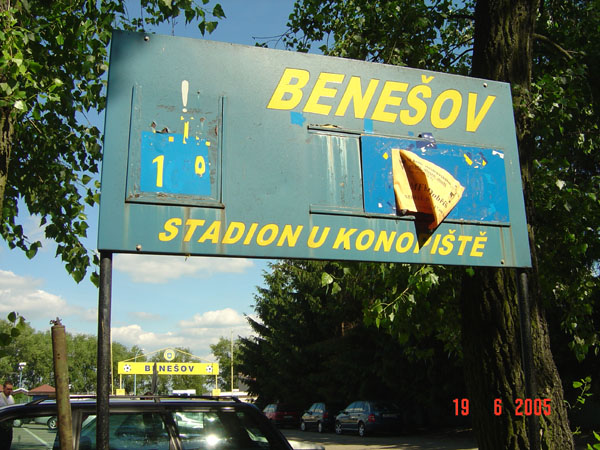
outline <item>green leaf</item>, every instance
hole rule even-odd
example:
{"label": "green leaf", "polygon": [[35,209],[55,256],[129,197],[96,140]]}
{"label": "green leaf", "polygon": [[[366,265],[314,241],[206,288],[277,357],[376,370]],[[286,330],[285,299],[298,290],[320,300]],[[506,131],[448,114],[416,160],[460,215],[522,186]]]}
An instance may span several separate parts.
{"label": "green leaf", "polygon": [[341,287],[340,286],[337,282],[333,282],[332,289],[332,294],[334,295],[341,291]]}
{"label": "green leaf", "polygon": [[323,272],[321,276],[321,285],[322,287],[330,284],[334,282],[334,278],[329,274],[325,272]]}
{"label": "green leaf", "polygon": [[10,334],[2,332],[1,334],[0,332],[0,347],[6,346],[10,344],[11,340]]}
{"label": "green leaf", "polygon": [[212,13],[214,17],[221,18],[226,18],[225,14],[220,4],[217,3],[214,7]]}
{"label": "green leaf", "polygon": [[209,21],[211,22],[206,22],[206,29],[210,35],[210,33],[211,33],[217,28],[218,22],[214,21]]}

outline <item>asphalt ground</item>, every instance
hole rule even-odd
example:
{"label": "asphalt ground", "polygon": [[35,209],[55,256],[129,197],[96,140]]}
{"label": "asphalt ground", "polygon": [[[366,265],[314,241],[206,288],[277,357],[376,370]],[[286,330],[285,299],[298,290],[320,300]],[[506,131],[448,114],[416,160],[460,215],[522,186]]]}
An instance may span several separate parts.
{"label": "asphalt ground", "polygon": [[[319,433],[315,431],[304,432],[293,429],[282,429],[281,431],[287,438],[302,442],[314,442],[323,445],[326,450],[390,450],[394,449],[413,450],[478,450],[473,431],[469,429],[455,429],[435,431],[393,436],[389,435],[378,435],[361,438],[357,435],[348,434],[338,435],[332,432]],[[588,444],[592,445],[600,443],[590,430],[575,435],[575,450],[587,450]]]}
{"label": "asphalt ground", "polygon": [[373,435],[362,438],[357,435],[349,434],[337,435],[331,432],[321,433],[310,431],[304,432],[293,429],[281,429],[282,433],[289,439],[304,442],[314,442],[323,445],[326,450],[361,450],[365,449],[374,450],[378,449],[385,450],[397,449],[410,450],[477,450],[476,442],[471,430],[467,429],[446,430],[427,433],[419,433],[407,435]]}

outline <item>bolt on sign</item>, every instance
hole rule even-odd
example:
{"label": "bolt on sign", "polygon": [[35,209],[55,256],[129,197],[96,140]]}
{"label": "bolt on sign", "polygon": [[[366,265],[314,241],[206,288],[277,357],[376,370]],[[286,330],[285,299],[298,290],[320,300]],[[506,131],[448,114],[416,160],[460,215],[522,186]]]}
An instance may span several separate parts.
{"label": "bolt on sign", "polygon": [[134,253],[371,261],[527,268],[531,265],[510,89],[509,84],[402,67],[201,40],[116,31],[112,39],[107,104],[98,245],[100,250]]}

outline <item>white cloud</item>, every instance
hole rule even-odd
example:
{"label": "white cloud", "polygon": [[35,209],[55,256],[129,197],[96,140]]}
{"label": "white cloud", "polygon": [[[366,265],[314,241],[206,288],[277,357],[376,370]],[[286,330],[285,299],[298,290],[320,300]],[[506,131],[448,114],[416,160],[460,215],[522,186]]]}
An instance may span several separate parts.
{"label": "white cloud", "polygon": [[[226,338],[251,335],[252,331],[244,315],[231,307],[190,315],[187,320],[182,320],[174,324],[169,332],[162,333],[149,331],[142,324],[159,319],[165,320],[155,313],[139,312],[130,313],[130,324],[112,327],[111,337],[113,342],[118,342],[129,347],[136,345],[142,348],[148,353],[169,347],[179,347],[188,348],[192,354],[208,361],[214,361],[209,346],[218,342],[221,337]],[[30,277],[19,276],[10,271],[0,270],[0,317],[5,317],[10,311],[16,311],[30,323],[47,324],[58,315],[64,321],[68,317],[71,324],[78,320],[89,323],[97,322],[97,308],[85,308],[70,304],[61,296],[53,294],[42,289],[43,280]],[[69,326],[68,332],[75,332],[77,327]],[[84,328],[80,322],[79,329]]]}
{"label": "white cloud", "polygon": [[113,342],[118,342],[127,346],[131,346],[136,345],[148,352],[154,351],[168,347],[181,347],[185,346],[185,338],[176,334],[171,332],[167,333],[157,333],[145,331],[137,324],[120,327],[113,327],[111,330],[111,335]]}
{"label": "white cloud", "polygon": [[71,305],[63,298],[39,288],[42,283],[41,280],[17,275],[10,271],[0,270],[0,317],[5,317],[9,312],[16,311],[29,322],[49,324],[49,320],[59,317],[64,321],[65,317],[88,322],[97,322],[97,308],[85,309],[78,306]]}
{"label": "white cloud", "polygon": [[179,321],[180,326],[187,328],[227,328],[245,326],[247,322],[244,316],[231,308],[226,308],[226,309],[214,311],[208,311],[201,314],[195,314],[191,320]]}
{"label": "white cloud", "polygon": [[53,319],[58,312],[62,317],[75,315],[85,319],[93,315],[93,310],[86,311],[81,308],[69,305],[66,300],[61,297],[38,288],[41,284],[41,281],[32,278],[19,276],[9,271],[0,270],[0,309],[0,313],[4,315],[12,311],[16,311],[27,320],[41,319],[44,318]]}
{"label": "white cloud", "polygon": [[135,283],[163,283],[187,276],[192,276],[200,278],[205,278],[217,273],[242,273],[255,265],[251,260],[242,258],[218,258],[171,256],[123,254],[116,254],[114,261],[114,268],[119,271],[127,273]]}
{"label": "white cloud", "polygon": [[244,316],[231,308],[218,311],[211,311],[194,315],[192,320],[179,322],[173,331],[166,333],[156,333],[147,331],[137,324],[120,327],[113,327],[111,331],[113,342],[119,342],[129,347],[136,345],[142,348],[148,353],[163,349],[167,347],[179,347],[188,348],[192,354],[208,361],[213,361],[215,357],[211,356],[210,345],[216,344],[222,336],[228,340],[232,333],[235,339],[239,336],[247,336],[251,335],[251,330]]}

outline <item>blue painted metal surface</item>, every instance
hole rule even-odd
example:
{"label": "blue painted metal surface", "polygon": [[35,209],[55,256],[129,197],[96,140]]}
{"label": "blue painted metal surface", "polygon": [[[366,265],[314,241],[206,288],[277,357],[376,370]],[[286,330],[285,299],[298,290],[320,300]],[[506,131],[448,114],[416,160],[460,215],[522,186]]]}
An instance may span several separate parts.
{"label": "blue painted metal surface", "polygon": [[[98,246],[100,250],[162,254],[331,259],[490,266],[529,267],[530,259],[510,93],[508,84],[385,65],[193,39],[119,32],[113,36],[109,73]],[[412,216],[398,216],[389,183],[390,167],[386,160],[377,157],[391,147],[405,147],[454,174],[465,188],[462,200],[433,232],[422,231]]]}
{"label": "blue painted metal surface", "polygon": [[178,134],[159,134],[145,131],[141,133],[140,192],[162,192],[170,194],[181,194],[193,196],[210,197],[211,189],[209,174],[207,170],[208,152],[205,139],[185,139],[184,135]]}
{"label": "blue painted metal surface", "polygon": [[445,219],[450,220],[504,224],[510,223],[504,162],[504,153],[499,150],[439,143],[431,143],[418,140],[366,136],[361,139],[365,202],[365,212],[397,215],[393,184],[392,164],[389,155],[392,148],[398,148],[410,150],[425,159],[445,169],[466,188],[464,194],[459,202]]}

